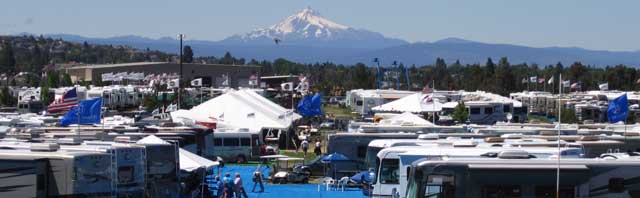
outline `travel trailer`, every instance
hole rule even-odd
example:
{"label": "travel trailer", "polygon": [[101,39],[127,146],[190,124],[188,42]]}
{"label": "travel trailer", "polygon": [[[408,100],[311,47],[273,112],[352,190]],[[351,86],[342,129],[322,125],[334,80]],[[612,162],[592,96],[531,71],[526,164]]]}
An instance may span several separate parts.
{"label": "travel trailer", "polygon": [[531,159],[526,151],[505,151],[500,153],[494,158],[448,158],[436,161],[426,159],[414,162],[410,171],[408,190],[404,193],[407,198],[442,197],[556,197],[556,173],[559,163],[560,173],[560,191],[559,197],[640,197],[640,185],[635,181],[640,175],[637,171],[640,167],[640,161],[636,160],[569,159],[564,159],[559,162],[557,159]]}
{"label": "travel trailer", "polygon": [[[48,167],[46,170],[46,176],[42,175],[41,178],[36,180],[36,194],[47,194],[43,197],[112,197],[114,190],[113,180],[111,170],[111,156],[107,154],[98,152],[79,152],[59,151],[57,144],[33,144],[30,149],[22,149],[0,148],[0,159],[10,159],[33,160],[43,159],[47,161]],[[19,178],[1,180],[0,186],[12,186],[17,190],[29,190],[32,188],[16,188],[15,184],[25,183],[30,181],[14,181]],[[34,192],[19,192],[20,196],[4,196],[4,193],[15,193],[10,191],[0,191],[1,197],[24,197],[25,195],[34,194]],[[29,175],[23,179],[29,179]]]}

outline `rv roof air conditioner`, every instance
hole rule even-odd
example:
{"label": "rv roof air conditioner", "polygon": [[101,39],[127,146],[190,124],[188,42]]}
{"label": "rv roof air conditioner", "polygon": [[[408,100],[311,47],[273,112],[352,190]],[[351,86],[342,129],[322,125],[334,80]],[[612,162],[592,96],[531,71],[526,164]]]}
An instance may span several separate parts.
{"label": "rv roof air conditioner", "polygon": [[502,151],[497,154],[497,157],[501,159],[527,159],[532,158],[534,157],[527,152],[528,151],[520,150],[505,150],[507,151]]}
{"label": "rv roof air conditioner", "polygon": [[62,145],[78,145],[82,144],[83,140],[81,138],[77,137],[71,137],[67,138],[60,138],[56,140],[57,144]]}
{"label": "rv roof air conditioner", "polygon": [[418,136],[418,140],[437,140],[439,139],[439,135],[437,134],[423,134]]}
{"label": "rv roof air conditioner", "polygon": [[30,150],[33,151],[56,151],[60,148],[59,144],[53,143],[38,143],[36,144],[31,144],[30,146]]}

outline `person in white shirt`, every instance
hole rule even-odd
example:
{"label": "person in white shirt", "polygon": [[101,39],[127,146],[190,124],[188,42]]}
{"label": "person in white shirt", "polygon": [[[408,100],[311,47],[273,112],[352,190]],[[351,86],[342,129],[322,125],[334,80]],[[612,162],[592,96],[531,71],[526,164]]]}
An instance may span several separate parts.
{"label": "person in white shirt", "polygon": [[243,196],[246,198],[248,198],[248,196],[244,188],[243,187],[243,183],[239,173],[235,173],[234,187],[235,193],[237,197],[237,198],[241,198]]}
{"label": "person in white shirt", "polygon": [[306,158],[309,145],[309,143],[306,139],[302,141],[301,145],[303,150],[304,156]]}

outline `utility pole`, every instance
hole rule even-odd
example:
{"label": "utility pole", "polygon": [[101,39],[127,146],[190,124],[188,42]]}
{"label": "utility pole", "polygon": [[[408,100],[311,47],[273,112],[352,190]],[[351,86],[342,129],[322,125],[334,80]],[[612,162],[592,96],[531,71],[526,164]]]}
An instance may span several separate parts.
{"label": "utility pole", "polygon": [[179,52],[179,67],[180,67],[179,71],[178,90],[178,102],[177,106],[179,110],[181,107],[181,100],[182,96],[181,89],[182,88],[181,83],[183,76],[183,39],[185,36],[184,34],[180,34],[178,35],[179,39],[179,43],[180,47]]}

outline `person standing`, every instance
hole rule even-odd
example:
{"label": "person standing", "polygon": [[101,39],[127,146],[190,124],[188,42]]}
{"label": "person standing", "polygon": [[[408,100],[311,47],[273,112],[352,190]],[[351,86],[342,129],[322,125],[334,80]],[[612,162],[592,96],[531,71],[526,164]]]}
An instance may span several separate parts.
{"label": "person standing", "polygon": [[255,192],[255,189],[258,184],[260,188],[260,190],[259,192],[264,192],[263,180],[261,172],[258,170],[254,172],[253,177],[253,184],[252,191],[250,192]]}
{"label": "person standing", "polygon": [[[230,173],[225,173],[225,175],[222,180],[223,180],[224,185],[226,185],[227,190],[225,190],[225,194],[229,194],[229,197],[233,197],[234,189],[234,180],[231,178]],[[228,192],[230,193],[227,193]]]}
{"label": "person standing", "polygon": [[217,189],[217,196],[215,197],[222,198],[224,197],[224,187],[223,182],[220,178],[220,176],[216,176],[215,178]]}
{"label": "person standing", "polygon": [[243,183],[239,173],[235,173],[234,188],[233,188],[235,192],[236,196],[236,198],[241,198],[242,196],[242,195],[246,198],[248,198],[248,196],[244,188],[243,187]]}
{"label": "person standing", "polygon": [[319,139],[315,142],[314,154],[315,152],[316,156],[320,156],[322,154],[321,149],[321,143]]}
{"label": "person standing", "polygon": [[301,144],[303,151],[305,159],[306,158],[309,145],[309,142],[305,139],[304,139]]}

